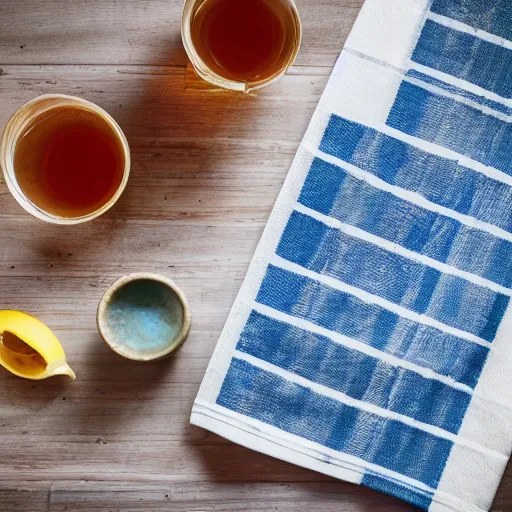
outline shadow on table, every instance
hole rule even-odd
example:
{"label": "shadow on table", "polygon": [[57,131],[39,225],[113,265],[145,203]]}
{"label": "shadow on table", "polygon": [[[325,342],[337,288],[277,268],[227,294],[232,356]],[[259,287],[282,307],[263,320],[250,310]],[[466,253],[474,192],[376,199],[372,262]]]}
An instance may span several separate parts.
{"label": "shadow on table", "polygon": [[[344,504],[357,502],[357,510],[363,512],[411,512],[417,509],[392,497],[387,496],[364,487],[337,480],[319,473],[296,466],[235,444],[211,433],[207,433],[206,437],[192,447],[201,459],[208,481],[216,482],[222,492],[223,485],[228,490],[233,488],[239,492],[244,486],[253,485],[257,490],[260,483],[271,483],[269,495],[260,496],[262,500],[267,500],[271,503],[273,499],[278,500],[286,499],[293,503],[312,502],[318,505],[319,509],[328,504],[342,508]],[[190,429],[196,429],[207,432],[191,425]]]}
{"label": "shadow on table", "polygon": [[74,383],[69,377],[59,376],[40,381],[21,379],[6,372],[0,372],[0,383],[4,394],[10,397],[9,403],[0,403],[0,423],[10,418],[26,416],[57,407],[67,412],[67,421],[72,421],[73,411],[72,404],[85,405],[116,400],[116,393],[131,391],[130,397],[135,401],[124,409],[126,394],[122,405],[111,408],[118,413],[114,415],[102,414],[100,422],[96,416],[94,420],[99,427],[118,422],[122,423],[125,411],[127,417],[133,414],[133,406],[140,396],[144,396],[163,383],[169,380],[176,362],[172,357],[167,359],[150,363],[141,363],[123,358],[106,346],[99,336],[95,334],[93,342],[87,344],[87,351],[82,353],[79,361],[75,356],[68,357],[68,361],[75,359],[71,365],[77,374],[77,379]]}
{"label": "shadow on table", "polygon": [[[204,470],[208,477],[208,481],[218,482],[227,486],[242,485],[246,482],[260,483],[265,482],[275,482],[285,487],[290,499],[318,500],[319,508],[321,503],[334,501],[341,507],[348,502],[357,502],[353,509],[361,512],[413,512],[419,509],[392,497],[370,489],[338,480],[282,461],[235,444],[217,435],[194,426],[188,428],[202,432],[206,435],[192,447],[202,461]],[[510,503],[512,499],[512,461],[509,461],[490,512],[502,512],[510,510]]]}
{"label": "shadow on table", "polygon": [[60,376],[41,381],[34,381],[22,379],[6,372],[2,371],[0,375],[0,385],[4,394],[10,398],[0,403],[0,428],[8,428],[11,421],[26,416],[27,418],[44,410],[56,401],[62,399],[73,384],[69,377]]}
{"label": "shadow on table", "polygon": [[230,159],[229,151],[237,146],[235,140],[241,141],[249,139],[253,125],[258,99],[247,95],[217,89],[202,81],[190,67],[174,67],[170,61],[166,67],[155,66],[147,69],[147,74],[133,77],[141,88],[140,95],[135,97],[130,104],[123,104],[115,114],[126,133],[132,153],[132,169],[129,184],[116,210],[118,214],[147,219],[161,218],[171,220],[202,218],[214,209],[223,207],[221,194],[205,194],[208,188],[212,189],[212,179],[218,180],[216,188],[220,188],[226,175],[225,162]]}
{"label": "shadow on table", "polygon": [[[92,272],[96,260],[105,260],[105,254],[110,254],[114,264],[120,247],[128,253],[131,246],[136,253],[140,253],[137,244],[144,238],[134,236],[134,224],[127,225],[134,220],[140,230],[150,230],[152,222],[159,220],[171,223],[175,221],[226,221],[226,212],[233,208],[231,172],[244,157],[246,143],[257,144],[252,138],[255,122],[265,113],[261,111],[263,103],[256,97],[212,88],[200,79],[190,67],[173,67],[172,60],[164,67],[160,61],[154,66],[124,66],[117,70],[119,83],[117,92],[110,94],[110,104],[106,101],[100,102],[119,123],[130,143],[132,161],[130,177],[126,188],[118,203],[98,220],[75,226],[62,226],[34,224],[37,235],[30,243],[39,257],[35,259],[38,272],[44,275],[59,264],[73,271]],[[187,239],[176,237],[169,249],[169,257],[188,243]],[[104,78],[110,86],[115,77]],[[238,212],[243,207],[238,200],[236,204]],[[99,100],[93,96],[84,95],[88,99]],[[151,246],[142,249],[150,252]]]}

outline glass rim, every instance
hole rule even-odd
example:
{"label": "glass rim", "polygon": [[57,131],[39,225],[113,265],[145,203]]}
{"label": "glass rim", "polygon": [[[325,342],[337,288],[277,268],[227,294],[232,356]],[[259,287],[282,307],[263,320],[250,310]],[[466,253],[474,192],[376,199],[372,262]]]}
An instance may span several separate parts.
{"label": "glass rim", "polygon": [[207,0],[185,0],[181,26],[182,41],[187,55],[195,70],[202,79],[212,84],[225,89],[247,93],[270,85],[283,76],[294,63],[299,52],[302,41],[302,25],[297,7],[294,0],[286,0],[289,4],[292,11],[297,32],[297,41],[285,65],[271,76],[259,81],[252,82],[242,81],[237,81],[225,78],[212,70],[199,55],[192,40],[191,32],[192,18],[195,13],[194,9],[197,4]]}
{"label": "glass rim", "polygon": [[[94,103],[79,97],[62,94],[45,94],[32,99],[21,106],[10,118],[5,126],[0,144],[0,164],[5,182],[9,190],[18,204],[34,217],[49,223],[65,225],[75,225],[95,219],[110,209],[119,199],[127,184],[131,167],[131,158],[129,145],[125,135],[115,119],[106,111]],[[36,204],[24,193],[18,182],[14,165],[14,155],[19,136],[30,122],[38,116],[48,111],[61,106],[78,106],[97,115],[103,119],[115,133],[123,149],[124,162],[123,175],[120,183],[114,195],[104,204],[92,212],[74,217],[66,217],[53,214],[47,211]],[[30,114],[31,108],[36,108],[40,102],[42,106]]]}

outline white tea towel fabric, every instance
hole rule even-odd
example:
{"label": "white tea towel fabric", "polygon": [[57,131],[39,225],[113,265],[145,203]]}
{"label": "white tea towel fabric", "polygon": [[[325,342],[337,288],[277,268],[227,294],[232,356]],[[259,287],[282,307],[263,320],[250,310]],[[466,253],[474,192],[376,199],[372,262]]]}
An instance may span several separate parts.
{"label": "white tea towel fabric", "polygon": [[340,56],[273,211],[194,404],[191,421],[240,444],[299,465],[392,494],[432,512],[489,510],[512,448],[512,309],[510,305],[512,272],[512,0],[367,0]]}

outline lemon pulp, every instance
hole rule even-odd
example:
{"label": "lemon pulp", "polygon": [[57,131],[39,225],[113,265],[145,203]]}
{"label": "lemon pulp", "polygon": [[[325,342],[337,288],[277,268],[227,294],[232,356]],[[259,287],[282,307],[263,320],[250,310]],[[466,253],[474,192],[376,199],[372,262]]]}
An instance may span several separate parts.
{"label": "lemon pulp", "polygon": [[64,351],[59,341],[50,329],[44,324],[35,318],[23,312],[4,310],[0,312],[0,364],[15,375],[29,379],[38,380],[57,375],[67,375],[73,379],[77,378],[67,363]]}

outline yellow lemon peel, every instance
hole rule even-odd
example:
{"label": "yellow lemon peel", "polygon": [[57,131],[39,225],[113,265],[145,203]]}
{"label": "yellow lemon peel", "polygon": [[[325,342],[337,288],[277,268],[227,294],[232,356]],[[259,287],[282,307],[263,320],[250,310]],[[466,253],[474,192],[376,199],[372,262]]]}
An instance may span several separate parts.
{"label": "yellow lemon peel", "polygon": [[50,329],[44,324],[32,316],[22,312],[9,310],[0,310],[0,364],[9,371],[17,376],[33,380],[39,380],[58,375],[66,375],[75,380],[76,376],[67,363],[64,351],[59,341]]}

